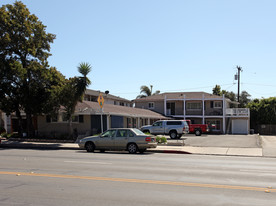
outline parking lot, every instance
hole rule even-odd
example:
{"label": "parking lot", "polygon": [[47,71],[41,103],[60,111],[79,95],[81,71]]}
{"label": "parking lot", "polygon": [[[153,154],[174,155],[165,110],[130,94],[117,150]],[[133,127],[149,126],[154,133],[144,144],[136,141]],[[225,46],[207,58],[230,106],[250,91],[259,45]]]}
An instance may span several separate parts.
{"label": "parking lot", "polygon": [[[187,135],[183,135],[182,139],[180,140],[184,140],[185,146],[202,147],[222,147],[243,148],[261,148],[261,141],[260,137],[256,134],[250,135],[212,135],[204,134],[200,136],[196,136],[193,134],[189,134]],[[176,140],[171,140],[168,135],[167,137],[169,142],[174,141],[178,141]]]}

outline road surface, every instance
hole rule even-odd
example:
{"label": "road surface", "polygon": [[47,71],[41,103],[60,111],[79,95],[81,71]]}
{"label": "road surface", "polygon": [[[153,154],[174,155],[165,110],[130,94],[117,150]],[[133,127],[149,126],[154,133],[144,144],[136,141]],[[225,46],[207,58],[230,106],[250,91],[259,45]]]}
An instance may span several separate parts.
{"label": "road surface", "polygon": [[133,155],[124,152],[88,153],[84,151],[64,150],[48,150],[0,149],[0,205],[83,205],[134,205],[234,205],[276,205],[276,163],[275,158],[231,157],[205,155],[207,156],[195,155],[149,153]]}

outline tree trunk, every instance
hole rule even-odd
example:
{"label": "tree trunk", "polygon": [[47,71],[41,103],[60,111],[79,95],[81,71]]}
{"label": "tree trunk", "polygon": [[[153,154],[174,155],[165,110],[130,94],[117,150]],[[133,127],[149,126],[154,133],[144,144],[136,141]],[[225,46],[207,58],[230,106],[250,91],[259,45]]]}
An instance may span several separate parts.
{"label": "tree trunk", "polygon": [[73,135],[72,122],[72,116],[70,116],[68,120],[68,131],[69,139],[71,139]]}
{"label": "tree trunk", "polygon": [[29,112],[26,112],[27,124],[27,133],[28,137],[32,137],[30,138],[34,137],[34,129],[33,125],[32,116]]}
{"label": "tree trunk", "polygon": [[22,118],[21,114],[19,110],[16,110],[16,115],[18,119],[18,136],[21,138],[23,135],[23,129],[22,122]]}

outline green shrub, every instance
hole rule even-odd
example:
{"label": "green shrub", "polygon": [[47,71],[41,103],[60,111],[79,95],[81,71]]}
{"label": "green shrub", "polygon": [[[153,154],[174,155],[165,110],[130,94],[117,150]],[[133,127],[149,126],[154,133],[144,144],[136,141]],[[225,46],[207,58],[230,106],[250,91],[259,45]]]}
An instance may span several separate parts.
{"label": "green shrub", "polygon": [[18,138],[18,133],[13,133],[9,134],[5,132],[3,132],[2,134],[1,132],[1,137],[9,139],[7,138]]}
{"label": "green shrub", "polygon": [[167,140],[164,136],[162,137],[161,138],[161,143],[166,143],[167,141]]}
{"label": "green shrub", "polygon": [[161,143],[161,139],[158,135],[156,138],[156,141],[157,143]]}
{"label": "green shrub", "polygon": [[164,136],[162,137],[157,136],[156,138],[156,142],[161,143],[166,143],[167,141],[167,140]]}
{"label": "green shrub", "polygon": [[1,137],[6,138],[8,137],[8,133],[4,132],[2,134],[1,132]]}

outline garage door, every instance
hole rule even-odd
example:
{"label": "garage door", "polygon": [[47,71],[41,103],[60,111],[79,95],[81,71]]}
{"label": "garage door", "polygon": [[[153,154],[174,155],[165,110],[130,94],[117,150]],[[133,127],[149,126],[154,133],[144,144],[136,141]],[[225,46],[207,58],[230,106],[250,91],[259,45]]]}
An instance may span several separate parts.
{"label": "garage door", "polygon": [[232,120],[232,134],[248,134],[248,120],[247,120],[235,119],[237,120]]}

